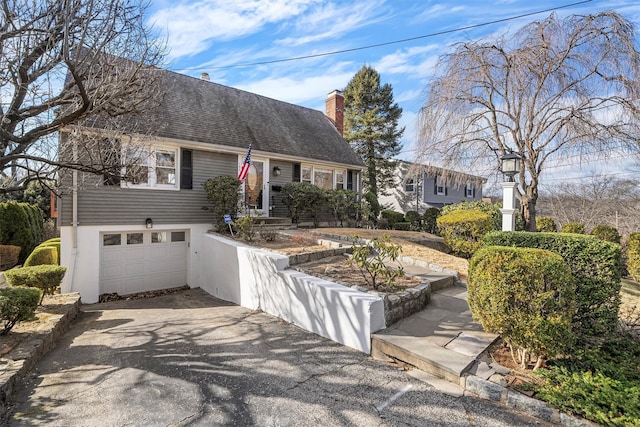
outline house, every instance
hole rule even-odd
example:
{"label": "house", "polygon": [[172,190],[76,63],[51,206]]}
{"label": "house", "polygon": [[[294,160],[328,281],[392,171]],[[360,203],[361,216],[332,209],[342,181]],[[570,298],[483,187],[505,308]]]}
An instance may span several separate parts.
{"label": "house", "polygon": [[[146,155],[136,167],[135,178],[127,182],[116,177],[91,175],[76,171],[60,178],[61,195],[58,206],[60,232],[62,240],[61,262],[68,270],[62,285],[62,292],[79,292],[84,303],[97,302],[100,294],[115,293],[122,295],[185,285],[200,286],[206,278],[200,276],[198,264],[206,262],[199,253],[203,238],[214,221],[209,212],[203,209],[208,203],[203,184],[207,179],[222,175],[236,176],[251,144],[251,168],[243,186],[245,200],[252,214],[282,217],[288,214],[280,195],[281,187],[288,182],[305,181],[327,188],[341,188],[359,191],[363,162],[340,134],[343,97],[338,91],[331,92],[326,101],[330,118],[321,112],[211,82],[204,73],[201,79],[161,70],[164,96],[159,105],[148,113],[144,120],[162,124],[152,136],[137,134],[123,126],[120,135],[105,132],[104,140],[117,148],[118,168],[137,139]],[[60,145],[69,144],[71,132],[94,135],[104,131],[97,126],[91,129],[69,126],[60,135]],[[125,140],[134,142],[125,146]]]}
{"label": "house", "polygon": [[429,208],[441,208],[445,205],[459,203],[463,201],[470,201],[482,200],[482,185],[487,180],[481,177],[438,168],[419,165],[405,161],[398,161],[395,173],[395,186],[391,189],[389,194],[380,196],[379,201],[383,207],[400,212],[416,211],[422,214]]}

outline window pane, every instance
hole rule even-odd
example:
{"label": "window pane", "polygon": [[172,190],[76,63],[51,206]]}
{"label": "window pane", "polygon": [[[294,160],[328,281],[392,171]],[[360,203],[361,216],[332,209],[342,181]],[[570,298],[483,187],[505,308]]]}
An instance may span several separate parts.
{"label": "window pane", "polygon": [[113,246],[120,245],[121,243],[121,234],[106,234],[104,235],[103,236],[103,246]]}
{"label": "window pane", "polygon": [[344,189],[344,171],[336,171],[335,177],[336,181],[336,184],[335,188],[338,189]]}
{"label": "window pane", "polygon": [[167,242],[167,232],[152,232],[151,237],[151,242],[154,243],[160,243]]}
{"label": "window pane", "polygon": [[333,174],[331,171],[323,170],[315,170],[314,175],[314,184],[319,187],[326,189],[333,189]]}
{"label": "window pane", "polygon": [[171,241],[174,242],[181,242],[185,241],[185,232],[183,231],[181,232],[171,232]]}
{"label": "window pane", "polygon": [[175,152],[169,152],[157,151],[156,154],[156,167],[168,167],[172,168],[175,167]]}
{"label": "window pane", "polygon": [[142,244],[143,242],[143,233],[127,233],[127,244],[129,245],[138,244]]}
{"label": "window pane", "polygon": [[164,184],[175,185],[175,169],[156,168],[156,184]]}
{"label": "window pane", "polygon": [[311,182],[311,168],[307,167],[303,167],[302,169],[301,178],[301,182]]}

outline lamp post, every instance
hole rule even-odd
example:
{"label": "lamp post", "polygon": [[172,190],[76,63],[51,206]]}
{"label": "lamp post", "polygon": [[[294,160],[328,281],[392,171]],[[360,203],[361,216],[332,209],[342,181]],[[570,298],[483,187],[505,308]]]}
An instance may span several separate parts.
{"label": "lamp post", "polygon": [[520,159],[519,155],[510,151],[510,152],[501,157],[501,170],[507,179],[507,180],[501,183],[503,190],[503,208],[501,209],[502,217],[502,231],[515,231],[515,191],[517,184],[514,180],[514,176],[519,173]]}

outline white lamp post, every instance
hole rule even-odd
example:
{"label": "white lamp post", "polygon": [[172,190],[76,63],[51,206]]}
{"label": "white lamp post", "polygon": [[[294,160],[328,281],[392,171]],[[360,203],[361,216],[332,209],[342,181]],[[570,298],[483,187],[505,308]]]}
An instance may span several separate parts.
{"label": "white lamp post", "polygon": [[501,157],[501,170],[507,179],[507,181],[501,183],[503,190],[503,208],[501,209],[502,215],[502,231],[515,231],[515,191],[517,184],[513,179],[516,174],[519,173],[520,159],[520,155],[510,152]]}

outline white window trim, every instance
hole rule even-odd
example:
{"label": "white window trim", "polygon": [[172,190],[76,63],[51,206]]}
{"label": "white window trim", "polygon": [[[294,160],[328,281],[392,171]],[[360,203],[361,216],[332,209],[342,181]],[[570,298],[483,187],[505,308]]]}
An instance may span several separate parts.
{"label": "white window trim", "polygon": [[440,177],[436,178],[436,195],[446,195],[446,185],[444,181],[440,178],[438,178]]}
{"label": "white window trim", "polygon": [[465,196],[468,197],[473,197],[474,189],[474,184],[470,182],[469,181],[466,185],[465,190]]}
{"label": "white window trim", "polygon": [[[152,145],[145,150],[149,152],[147,165],[148,171],[147,182],[143,184],[135,184],[122,179],[121,183],[121,188],[142,189],[180,191],[180,148],[161,145]],[[156,184],[156,162],[157,158],[155,154],[157,152],[169,152],[174,154],[175,162],[175,184]],[[127,146],[122,146],[122,157],[126,163],[126,152]],[[126,175],[126,166],[124,166],[122,172],[124,177]]]}
{"label": "white window trim", "polygon": [[[408,178],[404,183],[404,191],[408,193],[415,193],[416,189],[415,183],[415,179],[413,178]],[[410,184],[411,188],[411,190],[407,189]]]}
{"label": "white window trim", "polygon": [[[337,180],[337,175],[342,173],[343,179],[343,189],[347,190],[347,171],[346,169],[326,167],[318,166],[314,166],[307,164],[301,164],[300,169],[300,182],[307,182],[315,185],[315,172],[330,172],[332,175],[332,189],[336,190]],[[310,180],[303,180],[303,171],[306,169],[310,170]]]}

